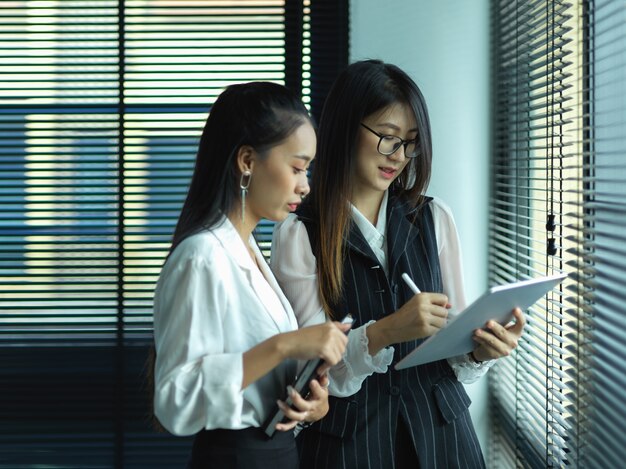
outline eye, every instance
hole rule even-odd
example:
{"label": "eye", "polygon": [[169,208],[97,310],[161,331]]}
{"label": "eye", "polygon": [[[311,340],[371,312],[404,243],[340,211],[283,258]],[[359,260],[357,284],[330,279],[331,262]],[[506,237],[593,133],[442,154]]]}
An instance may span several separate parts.
{"label": "eye", "polygon": [[388,142],[393,142],[398,141],[399,138],[395,136],[389,135],[384,135],[381,137],[383,141]]}
{"label": "eye", "polygon": [[294,174],[297,174],[306,173],[307,169],[301,169],[293,166]]}

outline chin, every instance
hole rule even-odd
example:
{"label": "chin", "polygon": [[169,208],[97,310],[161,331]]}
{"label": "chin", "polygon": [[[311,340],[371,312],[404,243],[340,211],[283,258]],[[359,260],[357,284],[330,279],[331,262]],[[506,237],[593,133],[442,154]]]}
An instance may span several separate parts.
{"label": "chin", "polygon": [[382,192],[384,192],[388,190],[391,185],[392,185],[393,181],[377,181],[377,183],[373,185],[374,188]]}
{"label": "chin", "polygon": [[267,216],[266,218],[274,222],[280,222],[286,219],[288,215],[293,212],[285,211],[280,210],[282,211],[277,211],[272,213],[272,214]]}

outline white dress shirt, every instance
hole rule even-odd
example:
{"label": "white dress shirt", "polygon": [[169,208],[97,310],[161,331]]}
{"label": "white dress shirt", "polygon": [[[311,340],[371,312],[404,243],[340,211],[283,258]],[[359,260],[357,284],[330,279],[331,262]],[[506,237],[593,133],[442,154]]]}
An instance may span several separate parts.
{"label": "white dress shirt", "polygon": [[157,354],[154,403],[155,414],[166,429],[177,435],[192,435],[203,429],[239,429],[261,425],[295,375],[297,362],[289,359],[243,390],[243,353],[275,334],[297,329],[297,322],[293,312],[252,237],[248,241],[255,254],[258,267],[253,261],[245,244],[229,220],[225,217],[218,227],[188,237],[179,244],[164,265],[155,291],[154,310],[154,335]]}
{"label": "white dress shirt", "polygon": [[[272,246],[271,267],[294,310],[300,327],[322,323],[327,320],[319,295],[316,272],[316,262],[304,224],[292,214],[275,227]],[[373,356],[369,354],[366,329],[374,320],[350,330],[348,345],[343,360],[330,371],[330,394],[341,397],[350,396],[359,390],[364,380],[373,373],[385,373],[392,361],[394,352],[393,346],[384,348]],[[433,216],[443,283],[443,293],[447,295],[452,306],[449,312],[450,317],[466,308],[459,238],[451,210],[440,199],[433,199],[430,205]],[[376,228],[352,205],[351,215],[387,274],[386,217],[388,196],[386,191],[380,208]],[[494,361],[477,364],[471,361],[467,355],[447,359],[460,382],[473,383],[487,371]]]}

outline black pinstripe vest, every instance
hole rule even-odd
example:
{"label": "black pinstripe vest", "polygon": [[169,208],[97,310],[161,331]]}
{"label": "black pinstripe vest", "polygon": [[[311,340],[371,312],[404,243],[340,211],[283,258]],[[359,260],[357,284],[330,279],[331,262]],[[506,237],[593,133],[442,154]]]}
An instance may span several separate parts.
{"label": "black pinstripe vest", "polygon": [[[348,398],[330,398],[330,410],[326,417],[304,431],[298,438],[301,468],[394,468],[393,457],[397,420],[403,419],[412,437],[421,468],[484,467],[483,456],[468,411],[470,400],[448,363],[444,360],[399,371],[393,369],[394,364],[420,343],[422,339],[395,345],[394,360],[387,373],[375,373],[366,379],[360,391]],[[387,211],[388,278],[359,229],[353,223],[349,235],[343,277],[343,299],[333,307],[338,317],[350,312],[355,318],[358,326],[394,312],[414,295],[401,279],[402,272],[407,272],[422,291],[442,292],[442,282],[433,219],[429,205],[425,205],[418,213],[405,202],[390,194]],[[312,247],[317,241],[316,232],[312,228],[315,222],[309,209],[305,206],[298,213],[299,219],[305,224]]]}

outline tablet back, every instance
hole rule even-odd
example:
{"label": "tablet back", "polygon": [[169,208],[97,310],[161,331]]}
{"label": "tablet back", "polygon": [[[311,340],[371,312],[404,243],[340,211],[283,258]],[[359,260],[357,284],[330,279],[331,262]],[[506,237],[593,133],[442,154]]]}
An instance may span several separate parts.
{"label": "tablet back", "polygon": [[492,319],[504,325],[513,319],[512,310],[516,307],[526,310],[561,282],[568,274],[560,274],[492,287],[463,311],[449,321],[447,325],[437,333],[426,340],[398,362],[394,368],[398,370],[468,353],[477,346],[472,338],[474,329],[484,328],[487,322]]}

